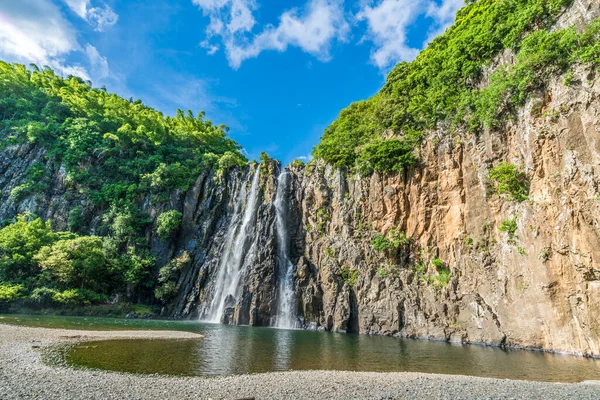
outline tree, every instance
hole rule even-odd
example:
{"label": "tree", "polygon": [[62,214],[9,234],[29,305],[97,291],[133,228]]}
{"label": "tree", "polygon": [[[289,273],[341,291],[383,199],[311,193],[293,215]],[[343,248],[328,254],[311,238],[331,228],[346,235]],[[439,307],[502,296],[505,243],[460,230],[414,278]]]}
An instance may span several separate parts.
{"label": "tree", "polygon": [[39,218],[29,221],[27,216],[21,214],[14,223],[0,229],[0,280],[7,281],[17,281],[29,278],[35,275],[38,271],[37,265],[33,258],[40,248],[44,246],[49,245],[60,238],[73,238],[72,234],[61,232],[57,233],[53,232],[48,222],[43,221]]}
{"label": "tree", "polygon": [[105,255],[101,238],[92,236],[82,236],[73,239],[61,240],[49,246],[42,247],[34,258],[44,270],[48,270],[59,285],[64,288],[74,287],[102,292],[109,287],[110,263]]}

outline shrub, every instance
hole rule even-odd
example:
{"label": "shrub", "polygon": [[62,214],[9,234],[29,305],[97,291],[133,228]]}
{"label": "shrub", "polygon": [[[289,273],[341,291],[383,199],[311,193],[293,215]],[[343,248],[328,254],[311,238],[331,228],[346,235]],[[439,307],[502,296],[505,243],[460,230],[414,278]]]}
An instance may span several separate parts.
{"label": "shrub", "polygon": [[58,292],[53,296],[53,300],[57,303],[61,305],[68,306],[73,306],[98,304],[106,301],[107,299],[105,295],[99,294],[93,291],[84,289],[69,289],[62,292]]}
{"label": "shrub", "polygon": [[75,206],[69,213],[68,224],[70,232],[76,232],[80,230],[83,224],[84,217],[83,216],[83,210],[81,206]]}
{"label": "shrub", "polygon": [[414,265],[413,269],[417,280],[420,281],[424,280],[427,272],[427,264],[424,262],[419,262]]}
{"label": "shrub", "polygon": [[507,232],[510,239],[513,239],[515,235],[517,228],[517,226],[516,217],[511,217],[513,218],[503,220],[499,229],[502,232]]}
{"label": "shrub", "polygon": [[445,264],[443,260],[439,258],[435,258],[431,260],[431,264],[435,269],[439,271],[439,270],[444,268]]}
{"label": "shrub", "polygon": [[236,167],[242,167],[246,164],[246,160],[239,152],[235,152],[227,151],[219,158],[218,163],[218,169],[224,171],[231,168]]}
{"label": "shrub", "polygon": [[10,198],[16,203],[18,203],[31,194],[31,186],[28,182],[24,184],[20,185],[13,188],[10,193]]}
{"label": "shrub", "polygon": [[35,288],[29,297],[28,302],[30,304],[41,307],[48,307],[54,305],[54,297],[60,292],[55,289],[44,287],[39,288]]}
{"label": "shrub", "polygon": [[20,215],[15,222],[6,226],[0,230],[0,281],[23,280],[34,276],[38,271],[38,267],[33,257],[41,247],[48,245],[61,238],[66,237],[71,237],[71,234],[63,233],[56,233],[52,231],[50,224],[38,218],[30,221],[28,217],[24,215]]}
{"label": "shrub", "polygon": [[330,216],[327,210],[323,208],[320,208],[317,212],[316,216],[318,221],[317,224],[317,231],[321,234],[325,234],[326,232],[326,227],[328,223],[330,220]]}
{"label": "shrub", "polygon": [[552,251],[551,247],[544,247],[540,252],[538,257],[543,263],[548,261],[551,257],[552,255]]}
{"label": "shrub", "polygon": [[109,268],[110,262],[103,250],[103,242],[101,238],[96,236],[82,236],[72,239],[60,240],[49,246],[42,247],[34,257],[41,267],[49,272],[59,285],[65,288],[74,287],[103,291],[109,287]]}
{"label": "shrub", "polygon": [[393,247],[390,241],[383,234],[379,233],[375,235],[375,237],[371,240],[371,244],[374,250],[378,252],[382,252],[389,249],[393,248]]}
{"label": "shrub", "polygon": [[450,279],[451,274],[450,270],[446,269],[439,269],[437,275],[432,275],[429,279],[429,283],[435,287],[436,289],[440,289],[446,286],[448,283]]}
{"label": "shrub", "polygon": [[407,246],[411,243],[412,239],[405,234],[404,232],[400,231],[399,227],[396,227],[389,230],[387,237],[380,233],[376,234],[374,238],[371,240],[371,244],[374,250],[378,252],[389,251],[398,249],[402,246]]}
{"label": "shrub", "polygon": [[165,240],[172,236],[177,230],[180,226],[182,221],[182,213],[176,210],[169,210],[171,211],[164,212],[159,215],[156,221],[156,232],[159,237]]}
{"label": "shrub", "polygon": [[520,201],[527,200],[527,196],[529,189],[529,184],[525,173],[518,171],[517,166],[506,163],[500,163],[499,165],[489,171],[489,178],[494,182],[496,191],[499,194],[509,194],[509,199],[516,201]]}
{"label": "shrub", "polygon": [[347,267],[344,267],[340,268],[341,277],[344,282],[348,283],[349,286],[353,286],[357,283],[359,275],[359,271],[356,269]]}
{"label": "shrub", "polygon": [[291,162],[290,166],[296,169],[300,169],[304,167],[305,165],[305,164],[302,160],[298,159],[295,159]]}
{"label": "shrub", "polygon": [[152,173],[144,175],[143,178],[150,186],[162,191],[169,191],[177,189],[183,190],[187,190],[195,178],[196,171],[191,170],[186,166],[178,162],[170,164],[160,163]]}
{"label": "shrub", "polygon": [[379,267],[378,269],[377,267],[376,273],[380,278],[385,279],[388,277],[389,273],[388,269],[384,267]]}
{"label": "shrub", "polygon": [[471,236],[467,236],[465,239],[465,245],[468,247],[472,247],[472,246],[474,242],[472,237]]}
{"label": "shrub", "polygon": [[20,284],[0,283],[0,306],[5,305],[9,305],[15,301],[23,297],[24,295],[24,285]]}
{"label": "shrub", "polygon": [[392,138],[387,140],[377,140],[365,146],[361,154],[357,160],[358,172],[365,177],[374,171],[382,173],[389,172],[401,172],[408,166],[416,164],[417,160],[413,153],[414,141],[405,139]]}
{"label": "shrub", "polygon": [[164,303],[166,303],[175,297],[177,293],[178,289],[176,283],[172,281],[169,281],[162,284],[155,289],[154,293],[156,298]]}

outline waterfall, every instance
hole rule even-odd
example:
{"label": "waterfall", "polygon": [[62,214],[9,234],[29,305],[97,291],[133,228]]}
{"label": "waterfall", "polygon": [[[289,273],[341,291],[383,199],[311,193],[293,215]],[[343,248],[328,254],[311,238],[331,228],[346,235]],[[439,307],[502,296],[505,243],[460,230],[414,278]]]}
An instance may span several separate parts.
{"label": "waterfall", "polygon": [[[246,193],[245,185],[240,191],[233,217],[229,226],[220,262],[212,300],[207,310],[201,314],[201,318],[207,321],[216,323],[221,322],[225,309],[235,306],[237,299],[239,283],[243,275],[243,265],[248,244],[253,242],[256,220],[260,168],[257,167],[249,190],[243,215],[240,222],[242,200]],[[224,321],[230,323],[229,318]]]}
{"label": "waterfall", "polygon": [[275,322],[275,326],[282,328],[296,328],[296,303],[293,274],[294,274],[294,267],[289,258],[289,236],[287,228],[289,223],[288,219],[289,209],[289,204],[288,200],[290,180],[291,176],[287,170],[282,170],[279,175],[275,201],[274,203],[276,211],[276,234],[278,254],[278,304]]}

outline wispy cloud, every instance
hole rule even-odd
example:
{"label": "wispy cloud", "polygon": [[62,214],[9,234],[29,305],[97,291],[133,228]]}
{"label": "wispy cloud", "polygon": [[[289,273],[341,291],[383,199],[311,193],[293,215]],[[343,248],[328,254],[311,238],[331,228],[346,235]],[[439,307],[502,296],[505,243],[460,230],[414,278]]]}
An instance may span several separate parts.
{"label": "wispy cloud", "polygon": [[91,0],[63,0],[70,9],[83,19],[93,26],[96,31],[103,31],[118,22],[118,15],[108,5],[103,3],[95,6],[92,5]]}
{"label": "wispy cloud", "polygon": [[219,83],[217,79],[203,79],[194,77],[190,75],[169,71],[170,78],[168,82],[158,82],[148,88],[145,97],[150,105],[164,111],[167,115],[174,115],[177,109],[185,110],[190,109],[195,113],[205,110],[207,118],[212,120],[216,123],[224,123],[238,134],[243,134],[246,128],[240,121],[237,99],[217,95],[214,91]]}
{"label": "wispy cloud", "polygon": [[206,31],[207,38],[200,44],[211,54],[216,53],[220,48],[219,40],[224,47],[230,66],[235,69],[239,68],[244,60],[257,57],[261,52],[269,50],[283,52],[290,46],[295,46],[323,61],[330,60],[330,50],[334,41],[345,41],[350,29],[344,15],[343,4],[342,0],[311,0],[304,5],[303,9],[293,8],[282,13],[279,18],[278,25],[265,25],[259,33],[253,34],[253,30],[257,23],[253,15],[258,6],[254,0],[192,0],[211,19]]}
{"label": "wispy cloud", "polygon": [[[42,66],[46,65],[63,75],[75,75],[87,80],[101,80],[109,75],[108,61],[90,44],[81,45],[77,39],[77,32],[63,15],[58,7],[51,0],[21,0],[17,2],[0,2],[0,56],[3,60],[27,64],[34,63]],[[71,53],[79,53],[85,56],[87,60],[86,67],[78,63],[67,62]]]}
{"label": "wispy cloud", "polygon": [[0,56],[5,60],[24,63],[35,63],[39,65],[47,65],[55,69],[60,73],[76,75],[89,80],[88,72],[80,65],[68,65],[65,61],[65,56],[74,51],[81,51],[82,49],[76,38],[76,32],[68,22],[61,14],[57,6],[48,0],[23,0],[16,2],[3,2],[0,6]]}
{"label": "wispy cloud", "polygon": [[425,43],[423,44],[427,44],[436,37],[443,33],[454,21],[457,11],[464,6],[465,2],[464,0],[444,0],[441,5],[430,1],[427,11],[427,15],[435,20],[435,24],[430,31]]}
{"label": "wispy cloud", "polygon": [[385,70],[401,61],[409,61],[415,58],[421,49],[409,45],[407,35],[411,26],[419,16],[425,15],[433,20],[428,37],[425,44],[444,31],[453,21],[457,10],[464,5],[464,0],[443,0],[441,4],[432,1],[424,0],[368,0],[363,2],[360,10],[356,17],[360,21],[367,22],[367,33],[363,40],[372,42],[374,46],[371,56],[371,60],[378,68]]}

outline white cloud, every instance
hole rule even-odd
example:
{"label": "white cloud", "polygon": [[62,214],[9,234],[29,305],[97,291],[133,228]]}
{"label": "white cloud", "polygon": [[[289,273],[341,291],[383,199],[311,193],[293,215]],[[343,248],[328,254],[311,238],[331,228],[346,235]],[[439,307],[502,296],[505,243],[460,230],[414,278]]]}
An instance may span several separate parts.
{"label": "white cloud", "polygon": [[216,37],[222,40],[229,63],[235,69],[239,68],[242,62],[247,59],[256,57],[265,50],[285,51],[290,46],[295,46],[323,61],[330,60],[330,47],[335,40],[345,41],[350,28],[344,17],[343,0],[310,0],[301,11],[295,8],[281,13],[278,26],[268,25],[264,26],[261,32],[255,35],[251,34],[256,22],[252,12],[258,7],[253,0],[193,0],[210,18],[210,23],[206,31],[207,39],[200,44],[207,49],[209,54],[213,54],[220,48],[210,41]]}
{"label": "white cloud", "polygon": [[85,79],[89,79],[87,72],[82,66],[66,65],[64,58],[68,53],[81,50],[81,47],[77,41],[75,32],[71,26],[62,16],[59,9],[49,0],[21,0],[18,2],[0,3],[0,56],[4,60],[28,64],[33,63],[40,65],[47,65],[65,75],[71,74],[79,76]]}
{"label": "white cloud", "polygon": [[410,47],[407,43],[407,27],[424,11],[424,2],[420,0],[382,0],[373,5],[372,1],[365,3],[356,17],[360,21],[367,21],[368,31],[364,39],[372,41],[375,47],[371,55],[371,60],[377,67],[384,69],[400,61],[412,60],[418,53],[419,49]]}
{"label": "white cloud", "polygon": [[98,51],[93,45],[87,44],[85,47],[85,53],[87,56],[90,63],[92,75],[95,77],[93,78],[100,80],[109,77],[109,71],[108,62],[106,58],[100,55]]}
{"label": "white cloud", "polygon": [[366,21],[368,30],[363,40],[373,41],[374,48],[371,54],[371,61],[380,69],[385,70],[401,61],[410,61],[416,57],[420,50],[408,44],[407,32],[411,25],[419,16],[424,15],[434,20],[425,44],[444,31],[453,21],[457,10],[464,6],[464,0],[443,0],[441,4],[428,0],[367,0],[362,3],[361,9],[355,17],[360,21]]}
{"label": "white cloud", "polygon": [[[87,80],[93,79],[98,80],[108,77],[109,73],[108,62],[92,45],[88,44],[81,46],[77,39],[77,33],[69,22],[65,19],[56,5],[51,0],[21,0],[17,2],[0,2],[0,58],[6,61],[27,64],[33,63],[42,66],[47,65],[62,75],[75,75]],[[78,52],[85,55],[89,64],[89,70],[81,65],[67,62],[69,55]]]}
{"label": "white cloud", "polygon": [[457,11],[465,5],[464,0],[444,0],[441,5],[433,2],[429,3],[426,15],[435,19],[437,29],[430,30],[430,32],[425,43],[426,44],[445,31],[454,21]]}
{"label": "white cloud", "polygon": [[68,7],[80,17],[85,20],[98,31],[103,31],[113,25],[118,21],[118,16],[108,5],[104,4],[95,7],[91,6],[91,0],[64,0]]}

